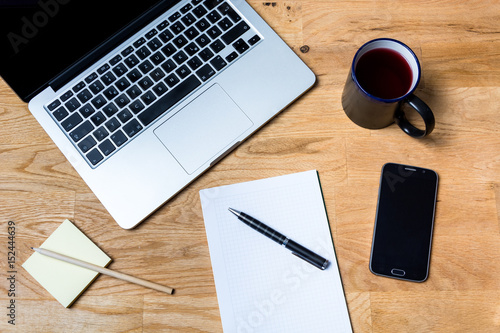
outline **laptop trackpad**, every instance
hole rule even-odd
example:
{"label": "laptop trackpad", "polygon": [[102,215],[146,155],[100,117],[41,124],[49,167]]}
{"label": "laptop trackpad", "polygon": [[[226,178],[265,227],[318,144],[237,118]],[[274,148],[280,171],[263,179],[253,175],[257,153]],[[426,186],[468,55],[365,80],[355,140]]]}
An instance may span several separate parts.
{"label": "laptop trackpad", "polygon": [[154,130],[155,134],[185,170],[190,175],[202,165],[211,159],[218,156],[231,146],[234,140],[254,124],[217,83],[202,94]]}

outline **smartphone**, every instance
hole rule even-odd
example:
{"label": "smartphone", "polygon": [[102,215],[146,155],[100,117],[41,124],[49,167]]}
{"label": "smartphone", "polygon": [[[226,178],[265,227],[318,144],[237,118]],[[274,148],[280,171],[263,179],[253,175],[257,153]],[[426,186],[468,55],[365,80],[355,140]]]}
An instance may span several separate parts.
{"label": "smartphone", "polygon": [[416,282],[424,282],[428,276],[437,192],[438,176],[436,172],[432,170],[411,166],[392,163],[388,163],[383,166],[380,181],[378,200],[370,260],[370,269],[373,274]]}

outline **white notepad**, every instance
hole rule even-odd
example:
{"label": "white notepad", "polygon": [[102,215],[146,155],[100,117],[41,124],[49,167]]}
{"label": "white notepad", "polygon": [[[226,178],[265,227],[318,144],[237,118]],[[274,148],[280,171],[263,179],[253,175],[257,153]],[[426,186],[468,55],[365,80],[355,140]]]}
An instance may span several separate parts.
{"label": "white notepad", "polygon": [[[69,307],[100,273],[46,256],[35,251],[22,266],[51,294],[65,307]],[[65,220],[45,241],[40,247],[46,249],[74,258],[98,265],[105,268],[112,260],[84,234],[68,220]]]}
{"label": "white notepad", "polygon": [[[300,173],[202,190],[200,194],[209,248],[223,328],[225,332],[353,332],[348,312],[317,172],[313,170]],[[329,260],[331,264],[323,271],[295,256],[288,250],[241,222],[229,211],[229,207],[246,213],[293,240]]]}

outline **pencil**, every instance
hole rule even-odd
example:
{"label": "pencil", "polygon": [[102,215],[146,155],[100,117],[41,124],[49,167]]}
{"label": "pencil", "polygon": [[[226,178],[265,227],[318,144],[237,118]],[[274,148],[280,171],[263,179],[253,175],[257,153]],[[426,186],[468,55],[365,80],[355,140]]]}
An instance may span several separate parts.
{"label": "pencil", "polygon": [[135,277],[119,272],[99,266],[83,261],[60,254],[46,249],[40,248],[32,248],[33,250],[43,255],[50,257],[75,265],[113,277],[119,279],[140,285],[145,287],[164,292],[168,294],[173,294],[174,290],[175,289],[155,283]]}

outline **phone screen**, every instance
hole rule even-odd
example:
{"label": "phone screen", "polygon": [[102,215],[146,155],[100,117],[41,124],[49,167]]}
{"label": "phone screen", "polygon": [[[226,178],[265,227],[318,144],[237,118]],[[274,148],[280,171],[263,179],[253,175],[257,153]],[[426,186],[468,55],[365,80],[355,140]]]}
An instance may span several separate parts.
{"label": "phone screen", "polygon": [[370,262],[370,269],[374,274],[401,279],[420,282],[426,281],[428,274],[437,190],[438,177],[435,171],[416,167],[389,163],[383,166],[380,182],[379,194]]}

